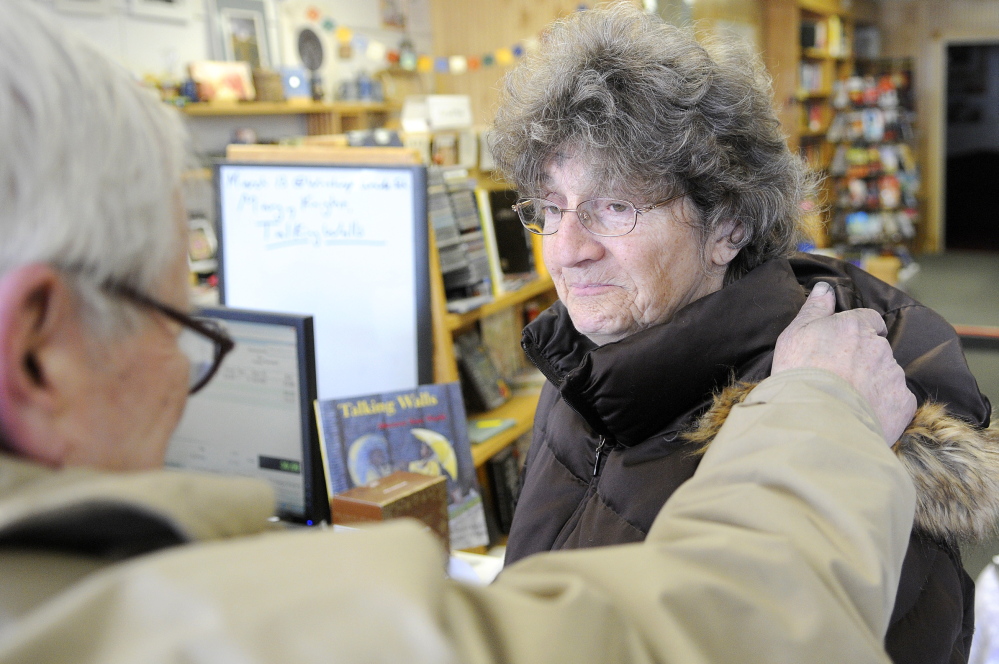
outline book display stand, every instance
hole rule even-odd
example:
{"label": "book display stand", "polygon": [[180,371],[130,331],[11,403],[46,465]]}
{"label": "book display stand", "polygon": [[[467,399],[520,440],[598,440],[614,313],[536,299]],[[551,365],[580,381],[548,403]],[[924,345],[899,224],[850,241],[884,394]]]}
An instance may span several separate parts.
{"label": "book display stand", "polygon": [[900,245],[907,248],[915,236],[918,217],[918,199],[919,178],[913,147],[914,140],[911,86],[911,68],[907,61],[876,61],[857,66],[863,72],[837,82],[833,102],[837,112],[827,137],[835,149],[829,168],[833,186],[833,216],[831,234],[833,240],[854,251],[889,251]]}

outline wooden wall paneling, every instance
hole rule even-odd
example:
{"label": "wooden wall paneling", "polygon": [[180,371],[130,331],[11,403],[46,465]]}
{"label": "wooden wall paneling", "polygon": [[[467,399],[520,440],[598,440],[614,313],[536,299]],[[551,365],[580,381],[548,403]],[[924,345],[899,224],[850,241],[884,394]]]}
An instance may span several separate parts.
{"label": "wooden wall paneling", "polygon": [[798,34],[800,30],[800,13],[796,0],[765,0],[764,62],[773,80],[774,103],[776,111],[791,149],[796,151],[799,146],[798,136],[801,110],[797,99],[798,77],[798,68],[800,52]]}
{"label": "wooden wall paneling", "polygon": [[[436,56],[460,55],[480,57],[504,47],[510,48],[526,39],[538,38],[545,27],[554,20],[575,11],[580,3],[576,0],[431,0],[431,14]],[[479,124],[490,124],[498,104],[500,83],[509,67],[495,65],[472,72],[436,75],[435,88],[437,92],[449,94],[468,94],[471,99],[474,121]]]}
{"label": "wooden wall paneling", "polygon": [[733,30],[742,35],[752,34],[751,42],[758,52],[764,51],[766,20],[765,3],[760,0],[701,0],[692,5],[691,16],[699,32],[713,34],[723,34],[727,31]]}

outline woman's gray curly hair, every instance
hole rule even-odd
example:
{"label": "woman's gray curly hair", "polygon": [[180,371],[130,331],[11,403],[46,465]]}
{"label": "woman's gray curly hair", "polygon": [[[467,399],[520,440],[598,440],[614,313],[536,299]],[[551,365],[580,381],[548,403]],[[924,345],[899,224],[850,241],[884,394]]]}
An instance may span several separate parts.
{"label": "woman's gray curly hair", "polygon": [[798,239],[800,203],[814,186],[800,158],[789,151],[772,106],[770,82],[757,56],[749,48],[720,44],[710,50],[696,41],[691,31],[670,25],[626,2],[576,13],[551,25],[541,40],[541,48],[508,74],[491,138],[491,149],[501,173],[525,195],[542,195],[549,163],[569,157],[581,158],[593,168],[592,177],[610,193],[650,204],[684,192],[696,210],[696,224],[704,244],[718,226],[729,220],[741,222],[745,232],[734,244],[741,249],[728,268],[727,281],[734,280],[769,259],[790,254]]}

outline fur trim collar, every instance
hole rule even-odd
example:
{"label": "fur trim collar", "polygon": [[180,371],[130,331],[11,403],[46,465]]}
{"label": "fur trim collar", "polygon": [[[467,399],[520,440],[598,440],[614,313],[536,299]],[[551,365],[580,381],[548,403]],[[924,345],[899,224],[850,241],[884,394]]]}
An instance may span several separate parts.
{"label": "fur trim collar", "polygon": [[[996,535],[999,519],[999,431],[995,428],[978,428],[948,414],[944,405],[927,401],[919,407],[913,420],[892,448],[912,478],[917,492],[915,527],[942,541],[977,541]],[[715,396],[712,405],[683,437],[698,445],[697,454],[702,454],[716,435],[732,407],[742,401],[755,384],[740,382],[730,386]]]}

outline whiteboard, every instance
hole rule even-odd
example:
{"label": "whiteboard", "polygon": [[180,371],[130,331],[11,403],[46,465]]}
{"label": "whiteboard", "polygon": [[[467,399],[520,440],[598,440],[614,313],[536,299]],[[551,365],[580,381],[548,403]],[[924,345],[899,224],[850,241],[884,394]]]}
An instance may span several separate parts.
{"label": "whiteboard", "polygon": [[406,389],[432,381],[432,367],[425,168],[410,166],[337,166],[219,163],[215,174],[219,228],[220,301],[229,307],[310,315],[314,316],[318,397],[324,400]]}

